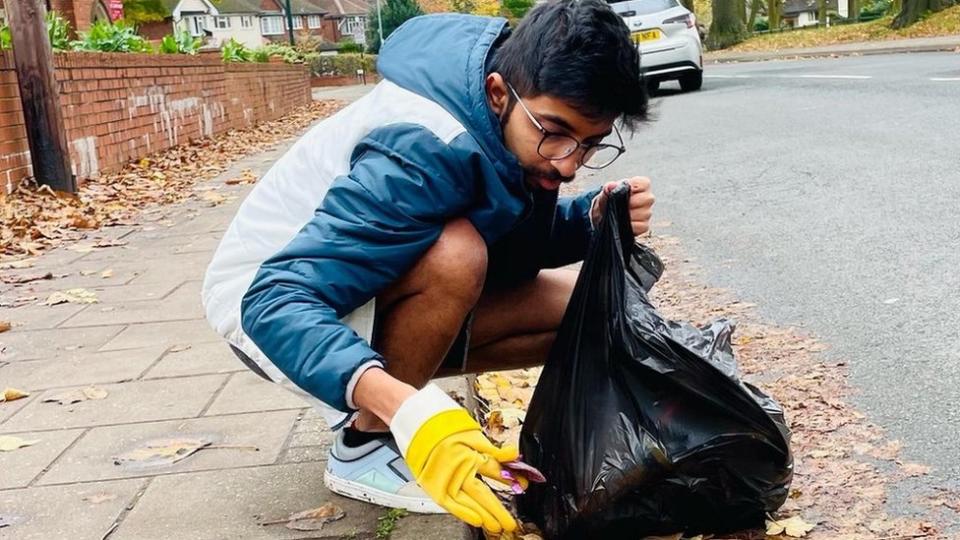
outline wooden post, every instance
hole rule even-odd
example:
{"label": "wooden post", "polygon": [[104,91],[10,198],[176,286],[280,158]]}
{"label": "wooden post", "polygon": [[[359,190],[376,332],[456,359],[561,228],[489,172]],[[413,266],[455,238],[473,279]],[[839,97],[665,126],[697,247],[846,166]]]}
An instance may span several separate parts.
{"label": "wooden post", "polygon": [[4,0],[12,38],[13,51],[26,130],[29,146],[34,177],[39,184],[45,184],[56,190],[76,193],[76,181],[72,172],[61,107],[53,67],[53,54],[46,27],[46,10],[42,0]]}

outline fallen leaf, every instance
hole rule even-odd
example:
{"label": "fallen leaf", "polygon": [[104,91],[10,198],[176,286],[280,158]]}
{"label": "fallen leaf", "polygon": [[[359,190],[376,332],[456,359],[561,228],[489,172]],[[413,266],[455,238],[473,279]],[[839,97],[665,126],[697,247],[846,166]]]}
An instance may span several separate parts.
{"label": "fallen leaf", "polygon": [[23,398],[28,397],[31,393],[14,388],[6,388],[0,396],[0,402],[11,401]]}
{"label": "fallen leaf", "polygon": [[101,504],[101,503],[116,499],[117,496],[115,494],[107,493],[95,493],[97,494],[88,495],[83,497],[82,500],[94,504]]}
{"label": "fallen leaf", "polygon": [[915,463],[904,463],[900,465],[902,470],[908,477],[917,477],[929,474],[931,471],[931,467],[923,464]]}
{"label": "fallen leaf", "polygon": [[83,388],[82,392],[84,396],[88,399],[93,400],[101,400],[106,398],[110,394],[104,389],[92,387]]}
{"label": "fallen leaf", "polygon": [[205,191],[201,198],[210,204],[210,206],[216,206],[226,201],[226,197],[220,194],[213,191]]}
{"label": "fallen leaf", "polygon": [[799,516],[794,516],[789,518],[781,520],[767,520],[766,525],[767,529],[765,533],[769,536],[774,536],[783,534],[790,537],[797,538],[803,538],[809,531],[813,529],[815,525],[807,523]]}
{"label": "fallen leaf", "polygon": [[190,345],[177,345],[173,347],[172,347],[169,352],[172,353],[182,352],[190,349],[193,347]]}
{"label": "fallen leaf", "polygon": [[292,514],[285,519],[266,521],[259,523],[262,525],[270,525],[283,523],[288,529],[306,531],[310,531],[321,530],[326,523],[338,520],[343,518],[345,514],[341,507],[331,502],[329,502],[317,508]]}
{"label": "fallen leaf", "polygon": [[20,284],[29,283],[34,281],[47,280],[55,278],[52,272],[48,272],[44,273],[27,274],[16,276],[3,276],[0,281],[7,284]]}
{"label": "fallen leaf", "polygon": [[25,259],[0,263],[0,269],[24,269],[29,268],[33,266],[36,260],[34,257],[30,259]]}
{"label": "fallen leaf", "polygon": [[84,401],[88,399],[82,390],[78,389],[71,390],[63,391],[46,397],[41,400],[42,403],[58,403],[61,405],[68,405]]}
{"label": "fallen leaf", "polygon": [[0,321],[0,333],[6,332],[10,330],[12,326],[10,322],[8,321]]}
{"label": "fallen leaf", "polygon": [[0,436],[0,451],[8,452],[16,450],[20,448],[30,446],[40,441],[38,440],[26,440],[13,436]]}
{"label": "fallen leaf", "polygon": [[114,458],[114,465],[136,464],[171,465],[183,459],[212,444],[209,440],[198,438],[180,438],[176,439],[162,439],[147,442],[142,446]]}
{"label": "fallen leaf", "polygon": [[113,276],[113,272],[112,269],[107,269],[102,272],[101,275],[102,278],[109,278]]}
{"label": "fallen leaf", "polygon": [[98,303],[98,300],[94,292],[80,288],[76,288],[63,291],[57,291],[51,294],[41,305],[45,305],[52,306],[64,303],[72,303],[83,304]]}
{"label": "fallen leaf", "polygon": [[90,253],[94,251],[97,247],[92,243],[79,243],[71,246],[67,247],[68,250],[73,251],[80,253]]}

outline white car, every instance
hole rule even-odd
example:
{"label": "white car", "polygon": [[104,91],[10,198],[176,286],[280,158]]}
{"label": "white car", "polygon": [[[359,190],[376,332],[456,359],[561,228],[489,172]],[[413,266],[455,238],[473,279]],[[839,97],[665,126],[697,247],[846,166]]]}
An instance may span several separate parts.
{"label": "white car", "polygon": [[652,93],[658,89],[660,82],[667,80],[678,80],[684,92],[701,89],[703,77],[702,45],[695,16],[677,0],[608,0],[613,10],[623,18],[639,48],[641,69],[647,80],[648,90]]}

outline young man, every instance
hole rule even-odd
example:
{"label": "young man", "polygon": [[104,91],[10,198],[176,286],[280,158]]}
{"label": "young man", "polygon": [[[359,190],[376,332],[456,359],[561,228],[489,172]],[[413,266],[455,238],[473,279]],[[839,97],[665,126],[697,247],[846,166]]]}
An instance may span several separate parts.
{"label": "young man", "polygon": [[[535,7],[511,35],[505,20],[457,15],[426,16],[409,21],[386,40],[378,62],[384,80],[368,95],[311,130],[274,165],[245,200],[218,249],[205,277],[203,297],[208,319],[250,369],[313,402],[337,434],[324,482],[335,493],[420,512],[446,512],[494,532],[515,529],[516,523],[476,474],[500,479],[500,464],[517,458],[517,449],[493,447],[467,412],[429,381],[435,376],[534,365],[544,362],[574,286],[576,272],[554,269],[582,259],[613,182],[604,189],[558,200],[558,190],[581,166],[602,169],[625,151],[619,129],[645,120],[647,103],[636,51],[624,22],[602,0],[562,0]],[[636,235],[647,230],[653,201],[647,178],[632,178],[631,217]]]}

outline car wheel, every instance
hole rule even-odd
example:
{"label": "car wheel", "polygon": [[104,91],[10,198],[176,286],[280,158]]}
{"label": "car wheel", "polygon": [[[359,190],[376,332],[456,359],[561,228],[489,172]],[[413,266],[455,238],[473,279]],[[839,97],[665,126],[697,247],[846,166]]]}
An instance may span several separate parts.
{"label": "car wheel", "polygon": [[655,79],[647,79],[646,84],[647,94],[652,96],[656,94],[659,88],[660,81]]}
{"label": "car wheel", "polygon": [[679,79],[679,83],[683,91],[694,91],[698,90],[702,87],[703,77],[702,71],[696,71],[696,72],[683,76]]}

